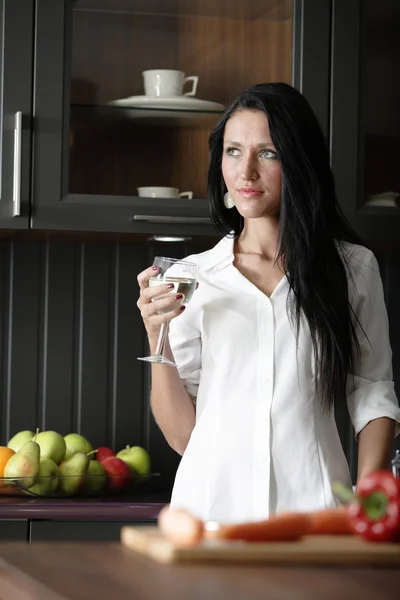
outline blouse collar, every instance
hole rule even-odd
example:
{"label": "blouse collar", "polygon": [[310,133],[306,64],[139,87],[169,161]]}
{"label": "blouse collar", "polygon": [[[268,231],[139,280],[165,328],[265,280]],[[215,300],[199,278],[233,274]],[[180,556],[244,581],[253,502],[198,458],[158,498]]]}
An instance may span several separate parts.
{"label": "blouse collar", "polygon": [[220,270],[233,263],[234,259],[234,233],[232,232],[224,237],[207,253],[207,257],[202,267],[202,270]]}

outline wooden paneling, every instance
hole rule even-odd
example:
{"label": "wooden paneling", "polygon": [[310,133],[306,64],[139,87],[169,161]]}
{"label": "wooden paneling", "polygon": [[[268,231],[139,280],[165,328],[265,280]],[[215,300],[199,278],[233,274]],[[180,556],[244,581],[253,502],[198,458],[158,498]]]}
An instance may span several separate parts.
{"label": "wooden paneling", "polygon": [[[381,274],[384,286],[385,298],[388,313],[390,332],[390,338],[393,355],[393,371],[396,391],[398,399],[400,399],[400,317],[399,308],[400,286],[400,251],[384,254],[376,252],[380,264]],[[400,450],[400,436],[398,436],[396,442],[396,447]]]}
{"label": "wooden paneling", "polygon": [[51,428],[60,431],[72,430],[75,425],[72,414],[71,405],[74,392],[74,342],[76,334],[75,321],[76,262],[79,256],[79,245],[61,243],[52,245],[46,243],[40,245],[43,249],[42,258],[42,274],[39,291],[41,298],[41,326],[39,354],[42,358],[39,364],[38,418],[38,425],[43,429]]}
{"label": "wooden paneling", "polygon": [[285,81],[290,83],[292,79],[292,19],[278,20],[243,18],[235,18],[226,14],[222,16],[193,16],[178,14],[162,15],[119,12],[83,11],[75,10],[73,16],[71,101],[73,105],[91,105],[91,109],[73,106],[71,114],[71,146],[69,191],[76,193],[123,195],[137,196],[137,187],[144,185],[174,186],[184,190],[192,190],[197,198],[204,198],[208,157],[208,136],[211,128],[218,120],[218,115],[211,116],[204,124],[181,126],[156,122],[151,127],[131,118],[126,110],[99,108],[111,100],[144,94],[142,71],[148,69],[177,69],[199,77],[197,97],[228,106],[242,89],[253,84],[268,81]]}
{"label": "wooden paneling", "polygon": [[2,290],[7,290],[8,304],[8,318],[6,322],[6,347],[5,362],[7,366],[3,381],[5,409],[5,423],[6,433],[23,429],[36,428],[38,417],[38,354],[41,304],[40,283],[42,260],[41,246],[34,244],[22,244],[10,244],[9,253],[8,279],[2,286]]}
{"label": "wooden paneling", "polygon": [[[378,260],[384,289],[386,306],[388,314],[390,331],[390,338],[393,355],[393,372],[397,397],[400,398],[400,316],[398,308],[398,300],[400,293],[400,252],[388,249],[384,251],[371,247]],[[342,410],[337,411],[336,418],[341,439],[345,452],[349,462],[353,480],[355,483],[357,470],[357,444],[354,437],[354,431],[344,406]],[[400,449],[400,436],[396,441],[396,447]]]}
{"label": "wooden paneling", "polygon": [[[112,353],[110,389],[109,418],[112,425],[110,443],[116,447],[117,439],[121,438],[128,439],[130,432],[137,438],[149,442],[148,431],[150,418],[147,390],[144,383],[144,375],[146,368],[140,365],[136,358],[143,355],[144,349],[144,328],[136,306],[138,295],[138,289],[136,279],[137,274],[152,261],[146,261],[145,247],[140,247],[133,253],[131,246],[123,245],[115,246],[114,255],[115,270],[112,288],[114,292],[110,315]],[[134,397],[143,397],[143,402],[133,421],[129,418],[131,405]]]}
{"label": "wooden paneling", "polygon": [[385,299],[388,313],[390,328],[390,337],[393,353],[393,369],[397,395],[400,399],[400,315],[399,308],[400,286],[400,255],[399,252],[385,255],[377,253],[380,265],[385,294]]}
{"label": "wooden paneling", "polygon": [[[16,431],[28,428],[54,429],[63,434],[78,430],[90,439],[95,446],[110,445],[118,449],[127,444],[140,444],[150,449],[154,471],[162,474],[159,489],[171,489],[180,456],[170,449],[151,415],[149,405],[149,367],[136,359],[148,353],[142,321],[136,306],[138,294],[136,275],[151,263],[154,255],[168,255],[179,257],[204,250],[211,245],[153,244],[66,241],[58,242],[15,242],[3,240],[0,244],[0,374],[2,383],[0,390],[1,444],[5,443]],[[378,253],[389,315],[395,380],[400,377],[400,315],[398,309],[398,297],[400,293],[400,254]],[[356,450],[353,431],[346,410],[337,414],[341,439],[355,476]]]}
{"label": "wooden paneling", "polygon": [[111,100],[144,93],[142,71],[148,69],[179,69],[190,75],[199,75],[198,97],[226,104],[233,100],[237,92],[249,85],[263,81],[283,80],[291,83],[292,71],[292,19],[277,21],[210,17],[131,15],[127,14],[73,11],[72,78],[71,103],[103,104]]}
{"label": "wooden paneling", "polygon": [[170,489],[180,457],[169,448],[151,415],[149,405],[149,367],[136,359],[148,352],[142,320],[136,306],[138,295],[137,274],[151,263],[155,254],[181,256],[206,248],[197,246],[195,250],[181,244],[151,244],[60,242],[22,242],[0,241],[0,374],[2,384],[0,388],[0,444],[5,444],[12,435],[23,429],[54,429],[64,434],[75,431],[87,436],[94,446],[107,445],[120,449],[126,445],[141,444],[150,450],[154,471],[162,474],[155,488]]}

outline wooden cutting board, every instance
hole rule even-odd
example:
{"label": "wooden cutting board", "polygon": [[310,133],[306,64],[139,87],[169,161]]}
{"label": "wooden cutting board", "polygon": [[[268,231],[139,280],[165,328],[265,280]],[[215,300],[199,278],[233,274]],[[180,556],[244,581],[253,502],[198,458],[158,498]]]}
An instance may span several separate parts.
{"label": "wooden cutting board", "polygon": [[310,536],[296,542],[251,543],[239,541],[205,540],[194,547],[180,547],[174,545],[164,538],[157,526],[146,526],[140,527],[124,526],[121,531],[121,541],[124,546],[161,562],[169,563],[191,561],[224,561],[296,564],[367,564],[375,563],[394,564],[400,565],[400,544],[378,543],[367,542],[353,536]]}

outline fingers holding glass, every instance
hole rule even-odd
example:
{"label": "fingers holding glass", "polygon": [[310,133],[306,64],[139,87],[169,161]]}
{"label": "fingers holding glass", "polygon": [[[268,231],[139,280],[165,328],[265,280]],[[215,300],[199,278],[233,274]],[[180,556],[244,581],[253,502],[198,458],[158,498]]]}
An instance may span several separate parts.
{"label": "fingers holding glass", "polygon": [[168,294],[157,295],[144,306],[142,312],[142,317],[147,320],[153,325],[161,325],[166,322],[169,321],[182,313],[184,298],[183,294],[176,294],[174,295]]}
{"label": "fingers holding glass", "polygon": [[157,276],[157,275],[159,271],[159,267],[157,266],[153,266],[146,269],[140,273],[138,274],[137,279],[138,284],[141,290],[145,289],[150,286],[149,285],[149,281],[151,277]]}
{"label": "fingers holding glass", "polygon": [[[197,265],[184,260],[162,257],[155,257],[152,267],[139,274],[138,281],[141,291],[138,306],[145,322],[151,323],[155,327],[161,325],[156,351],[154,355],[138,359],[150,362],[165,364],[176,367],[177,365],[164,356],[164,351],[168,333],[168,328],[170,320],[181,314],[187,304],[190,300],[196,288],[197,280]],[[154,267],[158,267],[157,271]]]}

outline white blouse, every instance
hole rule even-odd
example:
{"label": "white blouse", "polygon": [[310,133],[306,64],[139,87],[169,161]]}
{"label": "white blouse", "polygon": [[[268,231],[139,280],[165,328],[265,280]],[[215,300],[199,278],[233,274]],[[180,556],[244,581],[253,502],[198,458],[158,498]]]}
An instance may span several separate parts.
{"label": "white blouse", "polygon": [[[289,286],[285,276],[268,298],[234,267],[233,239],[225,237],[210,251],[188,257],[199,266],[199,286],[186,310],[170,324],[170,344],[186,390],[196,399],[196,423],[178,469],[171,499],[171,506],[185,508],[202,519],[229,522],[263,519],[274,513],[289,510],[304,511],[333,506],[337,503],[331,491],[331,482],[337,480],[351,485],[349,470],[338,434],[333,412],[324,412],[315,394],[315,369],[313,349],[307,322],[302,319],[297,352],[295,333],[288,317],[286,304]],[[349,284],[351,302],[367,339],[359,332],[362,355],[354,376],[349,376],[347,404],[356,435],[372,420],[384,416],[400,422],[400,412],[393,384],[387,316],[378,264],[372,252],[361,246],[346,244],[346,250],[356,290]]]}

